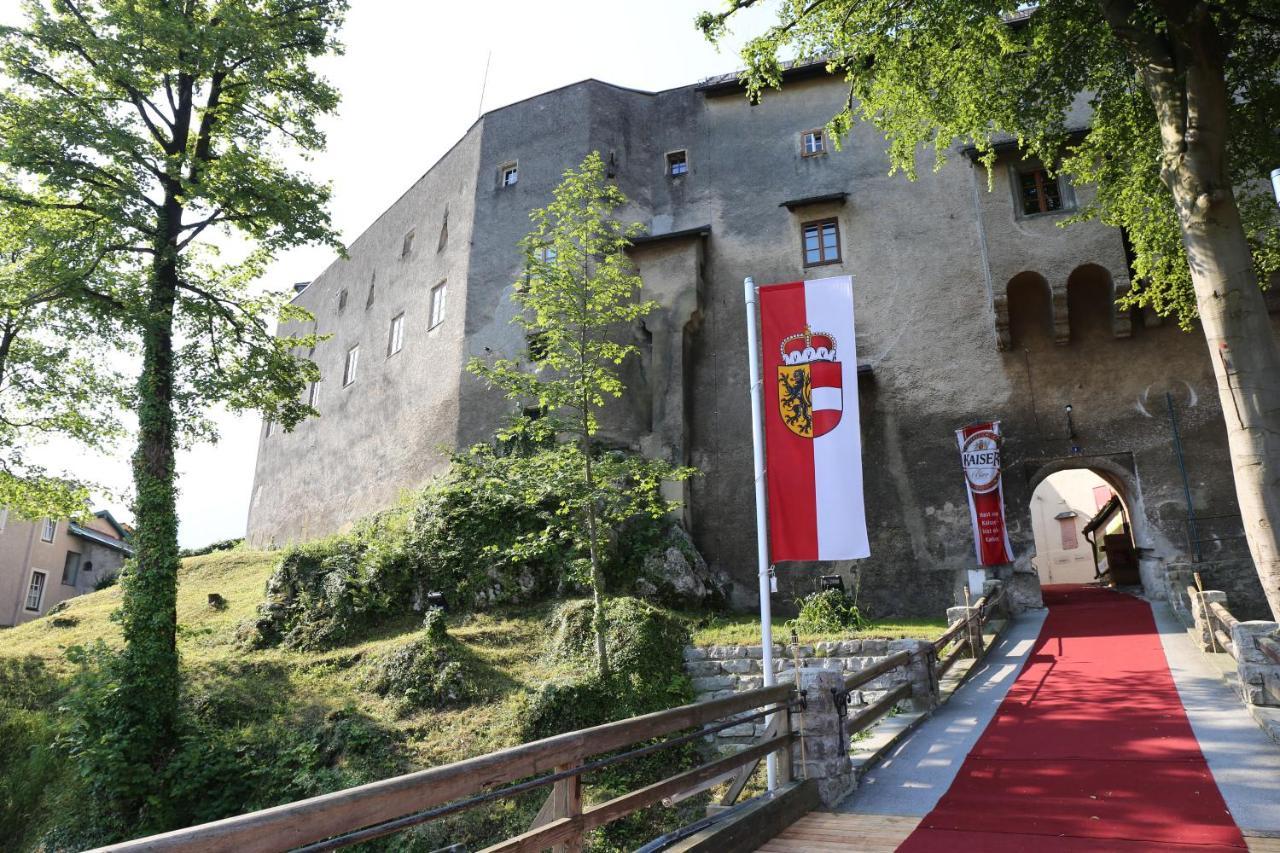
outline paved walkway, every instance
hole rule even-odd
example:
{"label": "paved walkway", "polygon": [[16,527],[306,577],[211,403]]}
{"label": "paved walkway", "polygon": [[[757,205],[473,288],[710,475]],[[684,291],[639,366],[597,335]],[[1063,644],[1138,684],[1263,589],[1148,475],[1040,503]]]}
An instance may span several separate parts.
{"label": "paved walkway", "polygon": [[[839,814],[817,814],[807,824],[798,824],[794,832],[816,834],[810,846],[787,846],[788,833],[764,850],[859,850],[894,849],[883,845],[887,836],[902,837],[939,803],[1023,667],[1044,622],[1045,611],[1024,614],[1016,620],[963,687],[944,706],[894,750],[863,779],[859,789],[836,810]],[[1274,841],[1261,842],[1257,839],[1280,836],[1280,749],[1265,737],[1221,679],[1220,673],[1193,647],[1183,628],[1162,603],[1154,607],[1159,641],[1189,723],[1225,803],[1253,849],[1277,849]],[[833,830],[832,820],[866,824],[843,837],[864,839],[832,847],[822,834],[849,830]],[[881,823],[893,828],[877,846],[871,841]],[[1177,845],[1192,851],[1194,846]]]}

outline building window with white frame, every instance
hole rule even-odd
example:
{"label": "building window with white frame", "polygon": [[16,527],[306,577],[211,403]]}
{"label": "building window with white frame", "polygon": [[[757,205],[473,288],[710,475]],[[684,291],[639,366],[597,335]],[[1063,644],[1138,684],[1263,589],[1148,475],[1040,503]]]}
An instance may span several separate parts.
{"label": "building window with white frame", "polygon": [[344,368],[343,377],[343,386],[347,387],[356,381],[359,356],[359,345],[351,347],[347,352]]}
{"label": "building window with white frame", "polygon": [[57,522],[51,518],[44,519],[41,539],[45,542],[53,543],[56,533]]}
{"label": "building window with white frame", "polygon": [[402,313],[392,319],[390,325],[387,352],[387,356],[390,357],[400,352],[403,346],[404,314]]}
{"label": "building window with white frame", "polygon": [[507,188],[517,184],[519,177],[518,162],[512,161],[501,166],[499,170],[499,184],[500,188]]}
{"label": "building window with white frame", "polygon": [[46,578],[46,573],[39,571],[33,571],[30,582],[25,603],[25,610],[33,612],[39,612],[41,607]]}
{"label": "building window with white frame", "polygon": [[430,296],[430,317],[429,328],[434,328],[442,322],[445,316],[445,306],[447,287],[447,282],[442,282],[432,289]]}
{"label": "building window with white frame", "polygon": [[822,129],[814,129],[805,131],[801,135],[801,150],[802,156],[809,157],[821,155],[826,153],[825,141],[825,131]]}

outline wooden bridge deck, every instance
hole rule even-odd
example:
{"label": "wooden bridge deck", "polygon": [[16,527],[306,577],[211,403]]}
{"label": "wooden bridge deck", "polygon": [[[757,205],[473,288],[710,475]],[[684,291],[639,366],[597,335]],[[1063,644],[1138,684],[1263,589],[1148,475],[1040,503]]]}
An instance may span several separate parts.
{"label": "wooden bridge deck", "polygon": [[[812,812],[793,824],[778,836],[758,848],[760,853],[892,853],[919,824],[921,817],[905,816]],[[1245,836],[1250,853],[1280,853],[1280,838]]]}

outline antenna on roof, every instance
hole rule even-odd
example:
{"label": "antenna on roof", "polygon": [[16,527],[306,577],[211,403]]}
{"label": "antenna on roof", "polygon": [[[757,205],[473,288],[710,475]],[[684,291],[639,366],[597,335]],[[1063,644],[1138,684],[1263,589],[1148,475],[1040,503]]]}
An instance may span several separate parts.
{"label": "antenna on roof", "polygon": [[482,85],[477,117],[483,116],[483,107],[487,82],[492,54],[492,50],[490,50],[487,56],[485,69],[482,81]]}

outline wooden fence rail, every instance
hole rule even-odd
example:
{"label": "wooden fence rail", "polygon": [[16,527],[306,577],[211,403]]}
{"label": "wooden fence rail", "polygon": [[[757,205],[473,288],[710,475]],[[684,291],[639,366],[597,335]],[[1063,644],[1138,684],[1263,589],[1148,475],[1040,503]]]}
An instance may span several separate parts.
{"label": "wooden fence rail", "polygon": [[[781,770],[790,778],[790,747],[795,737],[790,728],[790,705],[797,696],[793,684],[772,686],[563,734],[466,760],[211,823],[105,847],[94,853],[157,853],[161,851],[265,853],[299,849],[309,851],[331,850],[374,838],[541,787],[552,786],[551,794],[529,831],[490,850],[538,850],[555,845],[575,850],[586,832],[777,751]],[[771,714],[774,722],[762,740],[738,752],[598,805],[582,808],[580,776],[584,773],[643,754],[700,738],[710,731],[738,724],[746,717],[761,717]],[[639,744],[648,744],[623,754],[590,761],[594,757]],[[657,743],[648,742],[673,735],[671,739]]]}
{"label": "wooden fence rail", "polygon": [[1216,601],[1207,603],[1197,597],[1198,590],[1196,586],[1188,586],[1187,591],[1189,604],[1194,607],[1195,601],[1200,600],[1201,616],[1205,621],[1209,633],[1211,650],[1216,652],[1220,649],[1238,660],[1237,651],[1232,640],[1232,630],[1238,621],[1221,602]]}

